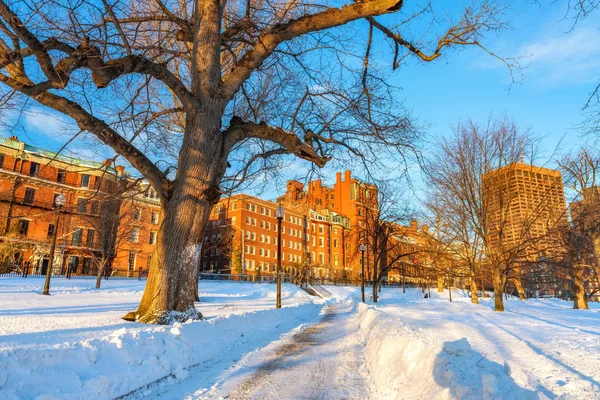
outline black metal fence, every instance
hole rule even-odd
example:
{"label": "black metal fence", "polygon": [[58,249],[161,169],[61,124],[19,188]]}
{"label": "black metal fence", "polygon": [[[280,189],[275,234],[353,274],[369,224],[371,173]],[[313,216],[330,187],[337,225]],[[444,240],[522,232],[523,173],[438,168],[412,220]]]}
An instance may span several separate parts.
{"label": "black metal fence", "polygon": [[[90,268],[86,270],[81,269],[81,268],[75,271],[69,271],[65,268],[53,268],[52,274],[52,278],[82,279],[97,279],[98,268]],[[15,269],[10,272],[4,273],[0,273],[0,278],[29,278],[27,277],[37,278],[46,276],[46,272],[44,268],[40,268],[28,267],[30,268]],[[110,270],[105,270],[102,276],[102,278],[106,280],[111,279],[132,279],[143,280],[147,278],[147,271],[121,271],[114,269]]]}

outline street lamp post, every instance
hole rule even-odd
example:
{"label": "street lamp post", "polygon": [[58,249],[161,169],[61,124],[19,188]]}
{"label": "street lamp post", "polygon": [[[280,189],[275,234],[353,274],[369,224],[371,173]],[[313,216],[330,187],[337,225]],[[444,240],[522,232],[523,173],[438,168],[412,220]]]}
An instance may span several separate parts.
{"label": "street lamp post", "polygon": [[49,264],[46,273],[44,288],[42,294],[45,295],[49,295],[50,282],[53,266],[56,241],[59,223],[60,212],[61,208],[66,204],[66,198],[63,194],[59,194],[55,197],[53,205],[56,211],[55,221],[54,226],[54,230],[52,235],[52,239],[50,251],[50,255]]}
{"label": "street lamp post", "polygon": [[275,216],[277,219],[278,232],[277,251],[276,284],[276,309],[281,308],[281,277],[280,273],[281,269],[281,251],[282,247],[281,240],[282,225],[282,221],[284,217],[284,212],[283,208],[280,203],[275,212]]}
{"label": "street lamp post", "polygon": [[361,289],[362,301],[364,304],[365,300],[365,266],[364,268],[365,263],[364,256],[366,249],[366,248],[363,242],[359,248],[361,252]]}

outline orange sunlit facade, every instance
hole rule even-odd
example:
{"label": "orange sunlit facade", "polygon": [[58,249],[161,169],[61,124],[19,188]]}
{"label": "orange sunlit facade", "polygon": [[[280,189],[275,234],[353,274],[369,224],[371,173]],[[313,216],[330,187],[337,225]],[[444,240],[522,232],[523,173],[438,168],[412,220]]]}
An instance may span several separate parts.
{"label": "orange sunlit facade", "polygon": [[[142,185],[130,193],[123,193],[125,185],[129,180],[122,166],[113,167],[109,162],[101,163],[65,156],[32,146],[13,137],[0,139],[0,243],[2,272],[16,271],[31,274],[45,274],[50,262],[50,249],[52,234],[56,228],[56,247],[53,260],[53,273],[59,275],[68,272],[80,275],[95,275],[102,257],[109,258],[109,269],[121,275],[131,275],[147,270],[148,259],[153,250],[160,217],[160,204],[154,192],[149,187]],[[58,230],[55,225],[56,219],[55,199],[60,193],[66,197],[66,203],[60,210]]]}
{"label": "orange sunlit facade", "polygon": [[350,171],[345,171],[343,180],[342,173],[337,173],[335,183],[331,186],[324,186],[321,180],[312,180],[306,185],[294,180],[287,182],[286,193],[273,202],[246,195],[238,195],[223,199],[213,209],[203,244],[202,270],[214,272],[232,272],[271,275],[275,270],[277,259],[277,220],[274,213],[277,206],[281,204],[285,213],[282,232],[282,266],[285,272],[291,276],[303,273],[316,277],[346,279],[359,278],[360,258],[357,253],[360,242],[361,228],[370,214],[377,209],[377,187],[352,176]]}

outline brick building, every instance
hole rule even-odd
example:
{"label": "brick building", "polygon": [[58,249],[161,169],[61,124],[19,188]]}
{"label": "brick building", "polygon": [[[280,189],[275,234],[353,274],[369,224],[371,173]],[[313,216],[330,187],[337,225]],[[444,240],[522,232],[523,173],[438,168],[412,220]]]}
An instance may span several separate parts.
{"label": "brick building", "polygon": [[65,156],[32,146],[13,137],[6,139],[0,137],[0,254],[3,267],[1,272],[7,272],[11,270],[45,274],[49,263],[49,252],[56,216],[54,200],[60,193],[66,197],[66,204],[60,211],[53,268],[55,274],[63,274],[70,270],[73,274],[94,275],[105,260],[107,266],[120,275],[136,276],[141,272],[146,272],[153,252],[161,219],[158,195],[145,183],[140,184],[127,176],[123,167],[112,167],[110,162],[100,163]]}
{"label": "brick building", "polygon": [[120,275],[136,276],[140,273],[146,274],[149,269],[152,256],[156,244],[159,226],[162,221],[161,206],[157,193],[147,184],[139,184],[123,196],[125,200],[121,201],[119,217],[121,223],[117,229],[115,248],[115,257],[112,263],[113,270]]}
{"label": "brick building", "polygon": [[68,268],[75,273],[87,274],[94,270],[94,261],[102,252],[102,223],[115,211],[114,194],[118,192],[123,169],[114,169],[110,165],[81,160],[56,154],[21,142],[15,136],[7,139],[0,138],[0,245],[4,247],[4,253],[11,252],[14,266],[18,269],[26,267],[30,273],[45,273],[49,263],[50,240],[55,229],[54,199],[61,193],[66,197],[66,203],[61,212],[57,234],[57,244],[53,265],[56,273],[64,273]]}
{"label": "brick building", "polygon": [[357,253],[363,224],[369,213],[377,208],[377,188],[351,176],[351,171],[345,171],[343,181],[341,172],[336,174],[336,180],[333,186],[324,186],[321,180],[309,181],[306,188],[301,182],[293,180],[287,182],[286,193],[273,202],[246,195],[238,195],[223,199],[213,209],[203,244],[202,271],[233,272],[269,275],[274,273],[277,260],[277,222],[274,212],[279,203],[283,206],[285,215],[282,227],[282,264],[285,272],[292,276],[305,273],[322,278],[359,278],[360,258]]}

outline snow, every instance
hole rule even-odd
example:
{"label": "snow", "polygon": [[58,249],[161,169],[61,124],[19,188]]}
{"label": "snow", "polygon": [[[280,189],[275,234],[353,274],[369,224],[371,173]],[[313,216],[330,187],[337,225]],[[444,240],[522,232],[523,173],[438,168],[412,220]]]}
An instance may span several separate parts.
{"label": "snow", "polygon": [[421,398],[444,399],[542,399],[551,398],[600,399],[600,316],[598,304],[592,304],[593,310],[573,310],[571,303],[554,299],[520,301],[512,298],[506,301],[506,313],[494,313],[492,299],[482,299],[479,305],[470,304],[470,298],[463,293],[453,292],[453,303],[448,302],[447,294],[432,293],[432,299],[424,299],[419,290],[409,289],[405,295],[401,290],[384,290],[381,302],[376,305],[359,305],[358,312],[360,334],[365,344],[365,357],[373,383],[372,398],[389,399]]}
{"label": "snow", "polygon": [[201,301],[197,306],[207,319],[169,326],[150,326],[122,321],[119,317],[136,305],[141,296],[144,282],[132,281],[103,281],[104,289],[94,290],[94,281],[55,279],[53,283],[51,297],[39,295],[43,279],[8,279],[0,281],[0,372],[0,399],[64,398],[75,399],[110,399],[124,395],[140,387],[165,377],[185,378],[187,367],[214,359],[234,346],[250,351],[256,348],[256,336],[263,339],[258,345],[262,346],[318,314],[323,305],[291,285],[284,285],[282,292],[282,310],[274,313],[275,295],[274,286],[243,283],[201,282],[199,289]]}
{"label": "snow", "polygon": [[482,299],[479,305],[471,304],[467,294],[453,290],[453,303],[448,302],[448,294],[432,292],[432,298],[424,299],[420,290],[383,289],[380,303],[360,304],[358,287],[326,286],[332,297],[326,300],[311,297],[292,285],[283,285],[283,310],[274,310],[275,288],[272,284],[200,281],[201,302],[196,305],[207,319],[164,326],[150,326],[123,321],[119,318],[138,304],[145,282],[120,280],[104,281],[102,290],[93,289],[94,281],[54,279],[50,296],[40,296],[43,279],[8,279],[0,280],[0,399],[107,399],[123,396],[128,399],[210,399],[217,398],[270,399],[306,398],[435,399],[600,399],[600,305],[592,302],[590,310],[572,310],[572,303],[554,299],[506,300],[506,313],[493,312],[493,299]]}

